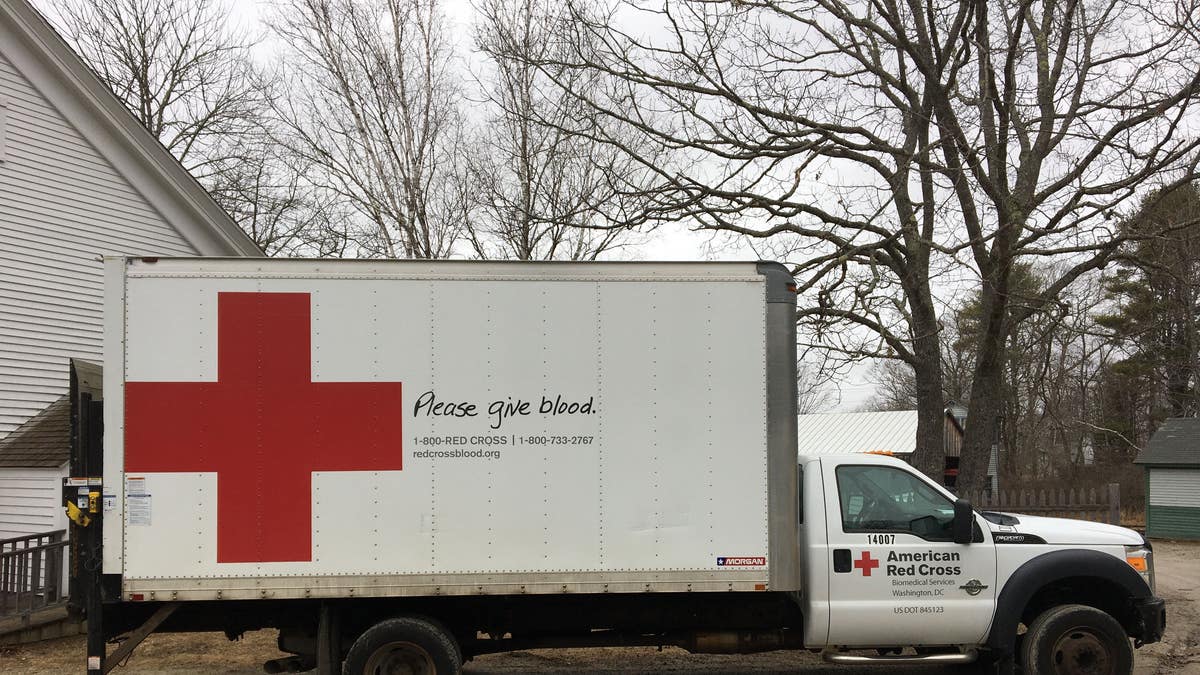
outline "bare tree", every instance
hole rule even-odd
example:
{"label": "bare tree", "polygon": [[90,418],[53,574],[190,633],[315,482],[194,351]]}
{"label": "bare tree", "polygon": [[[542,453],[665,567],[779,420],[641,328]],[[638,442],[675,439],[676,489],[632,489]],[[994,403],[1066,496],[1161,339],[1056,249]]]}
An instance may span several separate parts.
{"label": "bare tree", "polygon": [[212,0],[68,0],[59,5],[57,15],[69,40],[83,58],[146,128],[194,175],[233,219],[267,254],[335,254],[342,245],[332,221],[327,220],[328,205],[314,201],[315,195],[301,184],[299,175],[263,133],[273,124],[269,110],[272,82],[252,61],[253,39],[229,25],[227,7]]}
{"label": "bare tree", "polygon": [[361,226],[349,232],[358,256],[441,258],[451,255],[463,232],[470,204],[463,159],[464,141],[460,105],[462,96],[452,62],[453,55],[437,0],[292,0],[279,7],[273,29],[289,49],[283,63],[284,93],[275,106],[283,124],[277,139],[308,167],[314,184],[325,187],[353,209]]}
{"label": "bare tree", "polygon": [[[1001,4],[990,10],[974,9],[969,34],[980,56],[967,63],[935,109],[946,168],[959,172],[954,187],[967,235],[966,249],[980,280],[982,330],[970,401],[972,419],[965,441],[962,471],[971,487],[979,483],[1002,410],[1005,344],[1022,323],[1054,306],[1072,283],[1113,261],[1129,235],[1109,222],[1150,183],[1184,183],[1195,177],[1200,141],[1180,131],[1200,97],[1197,44],[1187,25],[1198,9],[1193,2],[1162,4],[1107,0],[1094,3]],[[1046,270],[1046,261],[1064,261],[1061,270],[1046,278],[1041,292],[1014,305],[1009,289],[1017,263],[1023,260]]]}
{"label": "bare tree", "polygon": [[57,7],[62,29],[73,47],[135,116],[206,187],[244,157],[241,148],[227,140],[252,131],[260,125],[265,106],[266,84],[250,58],[251,38],[229,25],[226,8],[212,0],[62,0]]}
{"label": "bare tree", "polygon": [[886,360],[872,366],[867,379],[874,386],[874,393],[860,408],[865,412],[914,410],[917,404],[916,383],[912,368],[902,361],[896,360]]}
{"label": "bare tree", "polygon": [[819,364],[808,363],[803,360],[797,360],[797,390],[798,394],[797,409],[798,414],[808,414],[824,412],[830,408],[834,401],[833,392],[828,388],[829,383],[823,376]]}
{"label": "bare tree", "polygon": [[[484,0],[476,5],[476,49],[489,58],[487,72],[481,82],[484,102],[491,115],[480,132],[471,157],[477,206],[467,228],[476,255],[486,258],[590,260],[629,243],[633,225],[628,218],[642,214],[647,185],[641,182],[647,173],[636,159],[596,137],[603,134],[602,117],[575,95],[564,92],[526,60],[512,59],[512,53],[535,54],[542,61],[565,49],[550,29],[560,14],[559,5],[545,0]],[[576,93],[595,89],[604,83],[594,74],[559,69],[555,79]]]}
{"label": "bare tree", "polygon": [[[959,482],[965,490],[982,486],[999,411],[1004,375],[1000,354],[1009,334],[1081,276],[1109,262],[1123,237],[1106,220],[1151,181],[1181,181],[1195,172],[1197,141],[1181,132],[1200,91],[1197,45],[1188,23],[1197,13],[1192,0],[1169,4],[1124,0],[952,2],[823,0],[718,2],[618,2],[605,8],[575,0],[557,28],[576,49],[566,57],[525,56],[552,80],[561,71],[600,74],[618,84],[603,96],[579,95],[611,122],[627,125],[675,153],[675,162],[652,165],[668,189],[658,192],[657,217],[688,219],[706,228],[777,240],[794,264],[804,302],[799,314],[820,347],[852,358],[897,357],[914,369],[919,416],[916,466],[930,473],[939,470],[943,396],[938,314],[931,289],[940,276],[965,273],[980,286],[984,335],[972,369],[971,408]],[[1018,260],[1069,259],[1070,263],[1023,311],[1009,311],[1008,277]]]}
{"label": "bare tree", "polygon": [[342,257],[350,254],[350,233],[347,228],[353,217],[336,197],[315,184],[284,148],[274,143],[268,127],[222,141],[239,144],[238,159],[208,181],[207,190],[266,254],[317,257]]}
{"label": "bare tree", "polygon": [[[1083,466],[1094,448],[1093,437],[1097,428],[1096,406],[1102,377],[1116,348],[1113,342],[1097,330],[1096,319],[1107,303],[1098,272],[1083,276],[1077,284],[1065,290],[1054,304],[1040,303],[1047,279],[1059,278],[1064,269],[1036,269],[1024,263],[1015,267],[1010,279],[1009,312],[1028,312],[1031,301],[1041,304],[1008,334],[1002,357],[1004,380],[1000,394],[1002,423],[995,431],[994,441],[1004,452],[1001,470],[1009,479],[1035,481],[1047,475],[1070,477]],[[958,307],[947,324],[947,351],[959,355],[962,360],[975,363],[984,331],[982,292],[978,292]]]}

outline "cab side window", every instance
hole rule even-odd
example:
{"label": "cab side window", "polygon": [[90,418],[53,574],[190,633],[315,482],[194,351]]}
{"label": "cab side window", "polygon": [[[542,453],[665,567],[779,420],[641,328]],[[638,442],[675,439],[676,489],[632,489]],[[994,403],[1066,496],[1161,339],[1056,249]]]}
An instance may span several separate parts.
{"label": "cab side window", "polygon": [[954,508],[951,501],[915,476],[904,470],[887,466],[863,466],[847,465],[838,467],[836,471],[844,532],[891,532],[910,533],[931,541],[951,541]]}

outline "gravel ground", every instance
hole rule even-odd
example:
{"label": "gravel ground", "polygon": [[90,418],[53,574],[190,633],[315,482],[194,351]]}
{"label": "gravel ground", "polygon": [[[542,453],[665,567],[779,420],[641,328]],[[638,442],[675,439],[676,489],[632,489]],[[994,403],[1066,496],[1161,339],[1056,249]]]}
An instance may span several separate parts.
{"label": "gravel ground", "polygon": [[[601,649],[539,650],[482,656],[469,663],[466,670],[476,674],[499,673],[664,673],[668,672],[746,674],[794,672],[844,674],[859,672],[905,674],[921,673],[962,674],[974,672],[972,668],[855,668],[825,665],[818,656],[803,652],[775,652],[747,656],[693,655],[675,648],[609,648]],[[1200,543],[1155,541],[1158,593],[1168,600],[1168,628],[1163,641],[1137,650],[1136,675],[1200,675]],[[218,634],[151,635],[117,673],[233,673],[244,675],[261,672],[262,662],[282,655],[276,650],[274,631],[258,631],[232,644]],[[0,672],[9,675],[79,672],[84,658],[84,639],[80,636],[0,651]]]}

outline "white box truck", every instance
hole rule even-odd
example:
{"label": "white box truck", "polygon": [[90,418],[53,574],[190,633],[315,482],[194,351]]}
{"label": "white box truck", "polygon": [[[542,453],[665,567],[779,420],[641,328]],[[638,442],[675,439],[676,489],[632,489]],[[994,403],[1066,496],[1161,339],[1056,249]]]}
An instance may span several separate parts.
{"label": "white box truck", "polygon": [[[1081,522],[978,512],[899,460],[876,456],[796,456],[795,286],[785,267],[774,263],[545,263],[115,258],[107,260],[103,387],[76,378],[73,472],[64,489],[74,529],[72,602],[89,618],[88,671],[105,673],[151,631],[278,629],[285,657],[266,664],[273,671],[456,673],[465,659],[488,652],[554,646],[677,645],[699,652],[819,649],[830,661],[968,662],[983,656],[1007,669],[1016,661],[1030,672],[1129,672],[1136,644],[1159,640],[1165,620],[1164,602],[1154,596],[1151,547],[1133,530]],[[105,641],[128,634],[120,648],[105,654]]]}

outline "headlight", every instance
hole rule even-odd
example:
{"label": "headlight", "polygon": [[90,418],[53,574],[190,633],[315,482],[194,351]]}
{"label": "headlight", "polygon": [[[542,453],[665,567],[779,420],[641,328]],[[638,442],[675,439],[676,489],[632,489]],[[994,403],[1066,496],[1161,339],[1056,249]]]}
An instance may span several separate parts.
{"label": "headlight", "polygon": [[1154,566],[1152,548],[1148,542],[1141,545],[1125,546],[1127,563],[1137,571],[1147,583],[1153,593],[1155,590]]}

